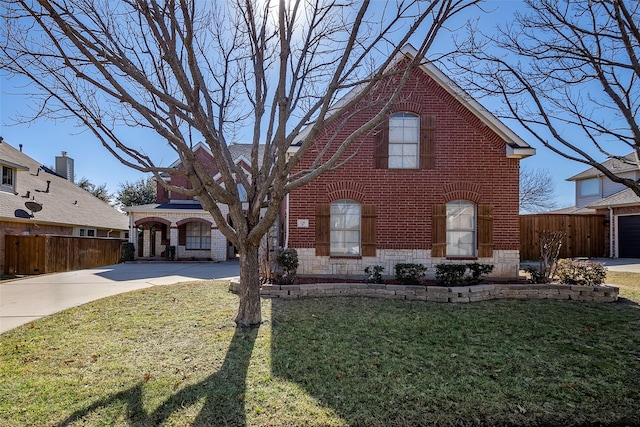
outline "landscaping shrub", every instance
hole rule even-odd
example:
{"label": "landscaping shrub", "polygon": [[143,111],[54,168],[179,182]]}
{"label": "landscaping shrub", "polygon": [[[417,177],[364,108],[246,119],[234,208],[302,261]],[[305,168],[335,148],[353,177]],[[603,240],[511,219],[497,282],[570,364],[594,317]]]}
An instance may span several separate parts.
{"label": "landscaping shrub", "polygon": [[539,268],[530,266],[530,267],[523,268],[525,272],[529,273],[531,276],[530,282],[537,284],[542,284],[549,283],[549,280],[545,272],[540,270]]}
{"label": "landscaping shrub", "polygon": [[436,270],[436,279],[440,285],[449,287],[450,286],[456,286],[462,284],[463,278],[468,267],[464,264],[439,264],[435,266]]}
{"label": "landscaping shrub", "polygon": [[124,262],[129,261],[133,261],[134,259],[135,253],[135,249],[134,244],[130,242],[125,242],[127,243],[122,243],[121,248],[121,253],[122,261]]}
{"label": "landscaping shrub", "polygon": [[468,285],[475,285],[481,282],[481,276],[489,274],[493,271],[494,266],[490,264],[469,263],[467,264],[440,264],[436,265],[436,280],[443,286],[457,286],[465,284]]}
{"label": "landscaping shrub", "polygon": [[373,266],[367,266],[364,271],[367,276],[366,283],[373,283],[380,284],[384,283],[382,276],[382,272],[386,269],[381,265],[375,265]]}
{"label": "landscaping shrub", "polygon": [[490,264],[471,263],[466,265],[469,269],[470,275],[467,279],[468,283],[473,285],[477,284],[481,282],[481,276],[490,274],[494,270],[494,265]]}
{"label": "landscaping shrub", "polygon": [[279,249],[275,251],[275,257],[277,268],[272,276],[275,283],[283,285],[293,284],[295,280],[298,266],[299,266],[299,261],[297,251],[294,249]]}
{"label": "landscaping shrub", "polygon": [[395,265],[395,269],[396,277],[399,283],[403,285],[415,285],[420,284],[428,268],[422,264],[406,263],[400,263]]}
{"label": "landscaping shrub", "polygon": [[557,262],[556,274],[561,283],[577,285],[592,286],[597,286],[603,284],[606,278],[607,269],[602,263],[589,261],[580,261],[568,259],[562,259]]}

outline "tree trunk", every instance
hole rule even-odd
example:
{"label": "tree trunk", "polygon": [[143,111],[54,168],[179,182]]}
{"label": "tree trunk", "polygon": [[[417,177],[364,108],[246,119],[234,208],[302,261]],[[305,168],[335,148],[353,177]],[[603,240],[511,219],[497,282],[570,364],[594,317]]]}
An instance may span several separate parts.
{"label": "tree trunk", "polygon": [[257,246],[244,244],[238,247],[240,258],[240,278],[239,305],[238,314],[236,320],[237,325],[243,327],[256,327],[260,325],[261,321],[261,307],[260,288],[259,263],[259,252]]}

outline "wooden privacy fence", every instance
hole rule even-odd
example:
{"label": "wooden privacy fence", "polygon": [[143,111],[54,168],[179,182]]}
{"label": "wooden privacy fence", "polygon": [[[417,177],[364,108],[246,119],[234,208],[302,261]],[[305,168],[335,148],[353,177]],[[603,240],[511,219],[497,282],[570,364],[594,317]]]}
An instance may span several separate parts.
{"label": "wooden privacy fence", "polygon": [[606,216],[601,215],[540,214],[520,215],[520,260],[536,260],[540,258],[539,232],[546,231],[560,231],[566,233],[559,255],[560,258],[589,257],[600,257],[607,256],[606,237]]}
{"label": "wooden privacy fence", "polygon": [[121,262],[121,245],[123,241],[119,239],[64,236],[38,235],[6,235],[5,240],[5,271],[9,274],[27,275],[69,271],[115,264]]}

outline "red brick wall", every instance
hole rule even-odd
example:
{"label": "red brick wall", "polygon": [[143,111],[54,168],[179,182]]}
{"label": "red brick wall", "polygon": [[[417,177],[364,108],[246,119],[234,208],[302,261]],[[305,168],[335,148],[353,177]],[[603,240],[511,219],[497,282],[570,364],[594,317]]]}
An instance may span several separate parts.
{"label": "red brick wall", "polygon": [[[343,198],[350,198],[362,203],[377,205],[377,249],[431,249],[431,207],[435,204],[443,204],[451,200],[465,199],[494,207],[494,250],[519,250],[518,194],[519,190],[519,161],[505,157],[505,143],[476,117],[424,73],[416,70],[391,113],[405,111],[436,116],[436,168],[432,170],[402,170],[374,169],[374,135],[368,135],[353,143],[344,157],[356,153],[354,158],[341,168],[324,174],[314,181],[292,192],[290,199],[290,248],[310,248],[314,246],[315,234],[315,205]],[[360,106],[338,132],[338,142],[373,116],[365,106]],[[301,167],[307,167],[325,141],[319,137],[317,144],[307,155]],[[297,228],[297,219],[309,219],[309,228]],[[374,99],[378,94],[368,97]]]}
{"label": "red brick wall", "polygon": [[[211,173],[211,176],[216,175],[218,169],[213,158],[206,150],[201,147],[198,147],[195,152],[196,157],[201,164]],[[184,195],[177,192],[173,191],[170,197],[162,185],[157,185],[157,203],[166,203],[170,200],[192,200],[192,198]],[[188,176],[175,174],[171,176],[171,180],[170,184],[186,188],[190,188],[192,187],[187,177]],[[177,169],[180,170],[185,170],[181,163]]]}

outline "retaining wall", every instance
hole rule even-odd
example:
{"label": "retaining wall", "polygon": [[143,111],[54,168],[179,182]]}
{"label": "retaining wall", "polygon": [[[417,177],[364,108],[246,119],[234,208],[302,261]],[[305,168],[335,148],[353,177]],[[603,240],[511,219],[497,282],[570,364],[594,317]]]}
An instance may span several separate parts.
{"label": "retaining wall", "polygon": [[[488,284],[472,286],[454,287],[393,285],[358,283],[320,283],[316,284],[284,285],[262,285],[261,296],[268,298],[276,298],[293,299],[313,297],[354,296],[406,300],[415,300],[437,302],[464,303],[498,299],[542,299],[611,302],[617,301],[619,293],[619,288],[614,286],[583,286],[556,284],[529,284],[525,285],[513,284]],[[239,281],[230,281],[230,291],[237,292]]]}

